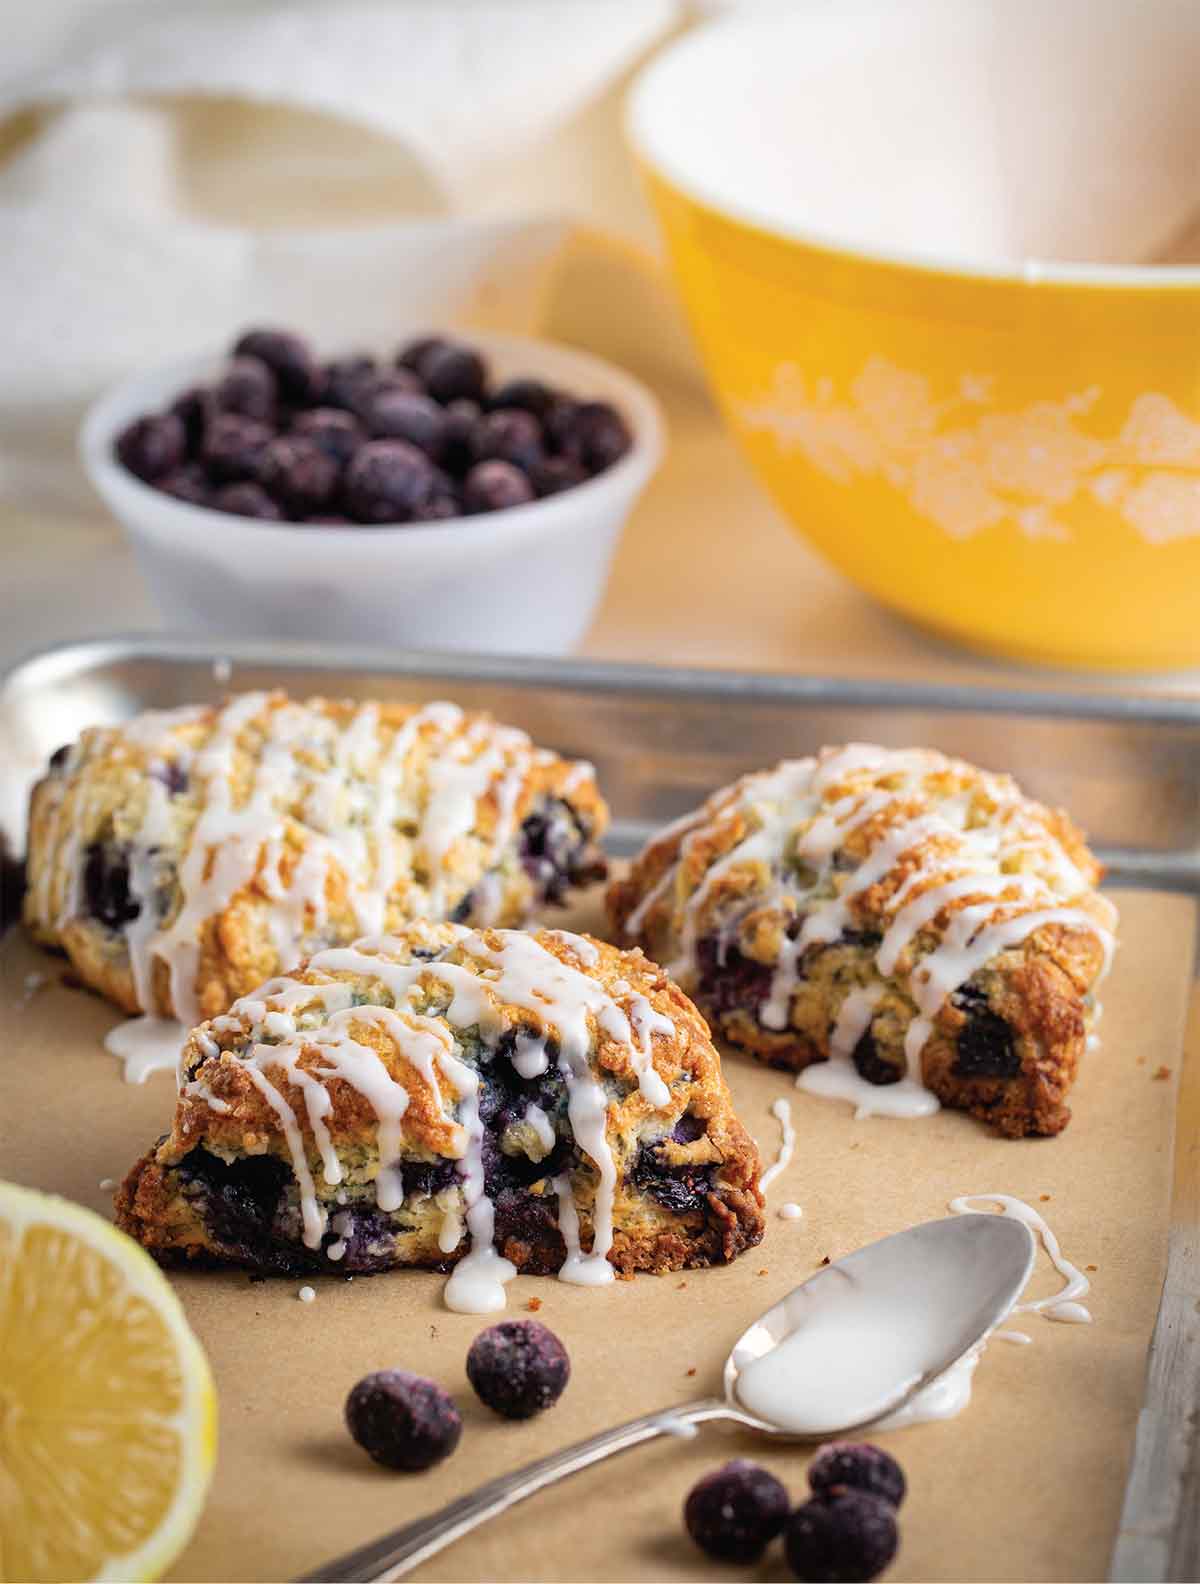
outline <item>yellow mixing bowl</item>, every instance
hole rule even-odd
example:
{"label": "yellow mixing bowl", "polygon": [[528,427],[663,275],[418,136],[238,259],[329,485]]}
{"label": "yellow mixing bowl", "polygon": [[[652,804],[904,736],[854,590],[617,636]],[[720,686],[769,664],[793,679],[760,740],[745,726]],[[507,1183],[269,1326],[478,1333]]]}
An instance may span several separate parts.
{"label": "yellow mixing bowl", "polygon": [[977,648],[1041,663],[1155,670],[1200,664],[1200,267],[1122,265],[1121,257],[1155,257],[1200,205],[1194,150],[1200,146],[1200,9],[1182,0],[1055,0],[916,0],[831,6],[826,3],[720,21],[688,34],[644,71],[630,99],[629,125],[707,371],[733,433],[793,525],[866,592],[926,627]]}

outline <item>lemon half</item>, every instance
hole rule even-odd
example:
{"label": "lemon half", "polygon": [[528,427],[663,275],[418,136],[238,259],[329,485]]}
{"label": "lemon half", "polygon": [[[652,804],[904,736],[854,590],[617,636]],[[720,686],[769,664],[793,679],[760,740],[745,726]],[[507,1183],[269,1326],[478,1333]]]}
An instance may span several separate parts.
{"label": "lemon half", "polygon": [[0,1182],[0,1581],[146,1580],[158,1577],[186,1545],[202,1508],[215,1459],[216,1398],[207,1360],[164,1276],[140,1247],[97,1215],[63,1199]]}

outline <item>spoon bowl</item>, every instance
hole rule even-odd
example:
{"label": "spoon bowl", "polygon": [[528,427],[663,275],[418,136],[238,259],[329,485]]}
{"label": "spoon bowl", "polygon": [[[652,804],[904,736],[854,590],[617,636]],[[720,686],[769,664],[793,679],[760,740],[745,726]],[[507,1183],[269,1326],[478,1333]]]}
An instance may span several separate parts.
{"label": "spoon bowl", "polygon": [[1007,1316],[1030,1277],[1036,1256],[1036,1241],[1024,1223],[998,1215],[970,1215],[927,1222],[878,1241],[820,1269],[754,1322],[735,1344],[724,1366],[724,1395],[731,1409],[759,1430],[801,1439],[859,1430],[895,1413],[974,1349]]}

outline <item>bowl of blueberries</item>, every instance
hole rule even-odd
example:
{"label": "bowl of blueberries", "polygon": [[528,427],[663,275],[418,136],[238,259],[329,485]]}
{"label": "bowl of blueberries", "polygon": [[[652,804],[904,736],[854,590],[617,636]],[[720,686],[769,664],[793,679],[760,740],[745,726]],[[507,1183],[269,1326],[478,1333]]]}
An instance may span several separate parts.
{"label": "bowl of blueberries", "polygon": [[176,631],[234,637],[277,637],[449,650],[563,654],[580,640],[600,599],[623,524],[660,458],[663,433],[656,403],[640,382],[610,364],[567,346],[500,334],[421,335],[383,357],[362,352],[321,359],[307,338],[289,330],[257,327],[240,335],[225,358],[199,358],[126,379],[98,399],[83,421],[81,460],[95,488],[123,525],[166,622]]}

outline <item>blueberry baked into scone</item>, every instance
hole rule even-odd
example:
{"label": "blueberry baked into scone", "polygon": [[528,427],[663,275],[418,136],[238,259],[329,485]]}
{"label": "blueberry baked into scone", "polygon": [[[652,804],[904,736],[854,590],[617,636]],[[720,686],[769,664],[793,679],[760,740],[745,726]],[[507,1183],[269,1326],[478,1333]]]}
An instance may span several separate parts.
{"label": "blueberry baked into scone", "polygon": [[416,922],[387,937],[322,951],[292,973],[272,980],[190,1035],[172,1132],[132,1169],[117,1195],[118,1224],[159,1258],[233,1263],[266,1272],[373,1272],[403,1265],[454,1270],[446,1296],[452,1308],[486,1309],[504,1302],[497,1285],[518,1270],[593,1284],[618,1272],[663,1271],[728,1261],[761,1239],[763,1226],[759,1154],[735,1115],[707,1027],[689,999],[644,955],[553,929],[533,933]]}
{"label": "blueberry baked into scone", "polygon": [[1070,1119],[1066,1102],[1094,1017],[1094,991],[1111,958],[1116,909],[1095,890],[1102,870],[1069,817],[1026,798],[1013,780],[926,749],[896,750],[853,744],[746,776],[652,839],[608,895],[614,940],[640,945],[692,994],[720,1036],[773,1066],[799,1070],[829,1060],[826,1081],[841,1070],[855,1088],[905,1083],[907,1094],[967,1111],[1009,1136],[1057,1133]]}
{"label": "blueberry baked into scone", "polygon": [[521,924],[539,904],[563,901],[570,887],[603,877],[604,863],[596,843],[608,820],[591,767],[534,747],[525,733],[446,703],[414,706],[312,699],[301,704],[275,692],[238,694],[222,706],[148,712],[121,726],[90,729],[56,757],[31,797],[25,924],[39,943],[64,950],[81,980],[126,1010],[176,1017],[189,1025],[224,1011],[235,998],[313,950],[396,927],[415,917],[505,925]]}

